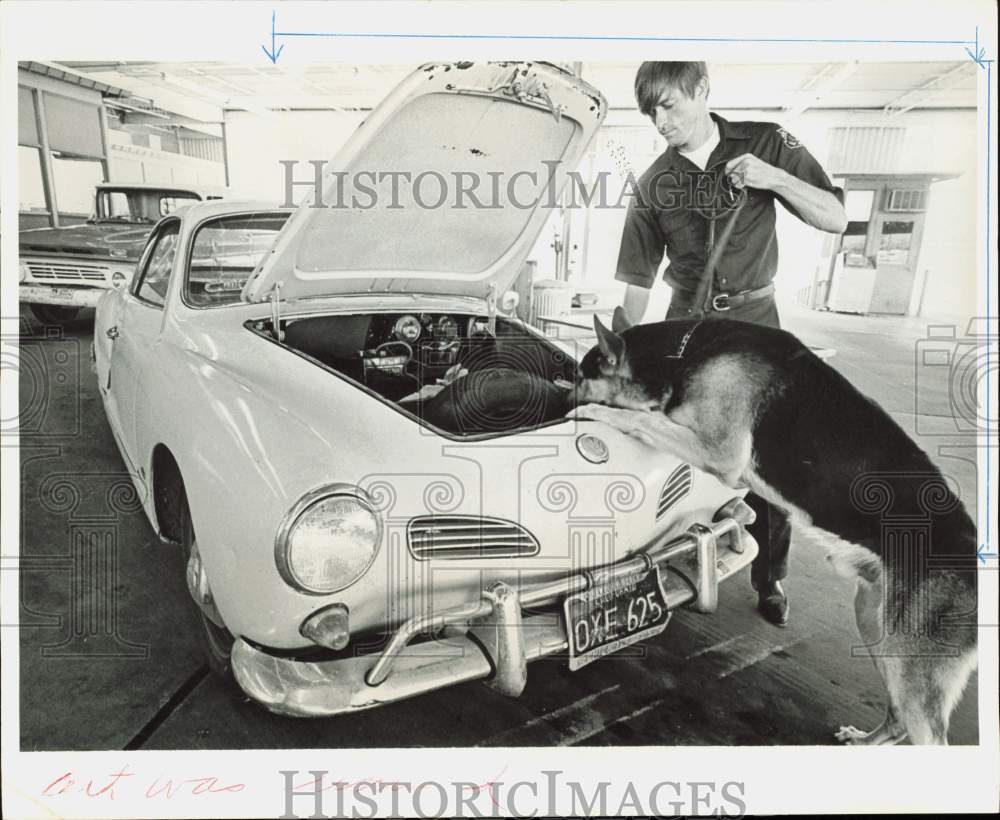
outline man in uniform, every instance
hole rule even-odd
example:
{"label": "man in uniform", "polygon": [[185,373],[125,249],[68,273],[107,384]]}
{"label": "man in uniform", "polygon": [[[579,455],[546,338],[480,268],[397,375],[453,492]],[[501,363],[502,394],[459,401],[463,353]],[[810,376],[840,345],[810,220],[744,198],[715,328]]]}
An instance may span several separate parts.
{"label": "man in uniform", "polygon": [[[706,318],[730,318],[779,328],[773,283],[778,261],[774,203],[776,199],[797,218],[822,231],[842,234],[847,222],[840,189],[834,187],[816,160],[788,131],[773,123],[728,121],[708,110],[709,79],[704,62],[645,62],[634,80],[637,103],[668,143],[668,148],[640,178],[627,213],[615,278],[628,284],[623,307],[631,322],[642,322],[656,275],[665,253],[669,260],[663,276],[673,290],[667,318],[685,317],[705,311]],[[755,495],[746,497],[758,516],[749,530],[761,546],[750,576],[759,597],[758,607],[764,618],[782,627],[788,622],[788,599],[780,582],[786,575],[791,532],[786,514]],[[710,283],[701,283],[713,242],[720,238],[730,217],[736,220]],[[734,218],[718,194],[727,178],[746,190],[746,201]]]}

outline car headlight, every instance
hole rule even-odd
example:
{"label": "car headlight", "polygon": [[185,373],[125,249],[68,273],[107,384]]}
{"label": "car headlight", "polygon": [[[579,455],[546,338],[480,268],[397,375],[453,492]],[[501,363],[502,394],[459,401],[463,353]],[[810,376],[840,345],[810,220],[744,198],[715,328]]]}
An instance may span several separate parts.
{"label": "car headlight", "polygon": [[275,545],[275,558],[279,572],[286,583],[303,592],[321,595],[339,591],[358,581],[374,562],[381,540],[382,522],[367,494],[359,488],[349,485],[338,484],[319,488],[308,493],[289,511],[278,530]]}
{"label": "car headlight", "polygon": [[23,282],[29,277],[30,271],[27,263],[19,263],[19,282]]}

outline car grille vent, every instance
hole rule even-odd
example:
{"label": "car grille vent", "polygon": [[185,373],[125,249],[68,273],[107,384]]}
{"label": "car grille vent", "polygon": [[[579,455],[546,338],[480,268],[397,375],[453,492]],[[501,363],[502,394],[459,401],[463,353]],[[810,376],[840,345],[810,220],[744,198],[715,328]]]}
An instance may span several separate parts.
{"label": "car grille vent", "polygon": [[504,520],[478,516],[438,515],[416,517],[409,522],[407,533],[408,545],[411,553],[416,560],[487,558],[508,558],[532,556],[539,552],[539,543],[533,535],[518,524]]}
{"label": "car grille vent", "polygon": [[30,275],[35,279],[48,281],[57,280],[72,282],[91,281],[104,282],[110,270],[107,266],[83,263],[41,262],[26,262]]}
{"label": "car grille vent", "polygon": [[664,514],[681,500],[690,491],[692,484],[692,470],[689,464],[683,464],[672,472],[666,482],[660,495],[656,516],[656,520],[660,519]]}

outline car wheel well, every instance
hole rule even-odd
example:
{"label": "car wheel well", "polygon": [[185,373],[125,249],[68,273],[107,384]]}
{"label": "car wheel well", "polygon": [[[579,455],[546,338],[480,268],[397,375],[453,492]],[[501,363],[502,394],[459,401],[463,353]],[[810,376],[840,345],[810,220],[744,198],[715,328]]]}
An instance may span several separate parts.
{"label": "car wheel well", "polygon": [[153,449],[151,472],[155,515],[161,539],[170,543],[179,544],[183,542],[185,521],[189,514],[184,483],[179,467],[170,450],[164,444],[159,444]]}

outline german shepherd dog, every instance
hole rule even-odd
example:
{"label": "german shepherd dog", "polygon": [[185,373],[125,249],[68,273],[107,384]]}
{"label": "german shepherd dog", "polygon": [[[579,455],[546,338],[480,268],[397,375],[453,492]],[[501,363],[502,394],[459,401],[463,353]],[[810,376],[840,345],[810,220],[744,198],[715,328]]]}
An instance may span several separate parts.
{"label": "german shepherd dog", "polygon": [[[745,487],[790,512],[792,519],[828,548],[838,570],[858,576],[855,610],[858,629],[887,687],[888,705],[885,721],[872,732],[842,726],[836,739],[851,744],[895,744],[908,737],[913,744],[946,744],[950,716],[977,662],[976,527],[940,472],[890,416],[788,332],[733,320],[685,319],[629,327],[624,311],[617,309],[610,331],[595,317],[598,344],[581,360],[575,418],[598,420],[682,458],[733,487]],[[894,540],[883,533],[883,516],[891,514],[922,523],[911,538]]]}

